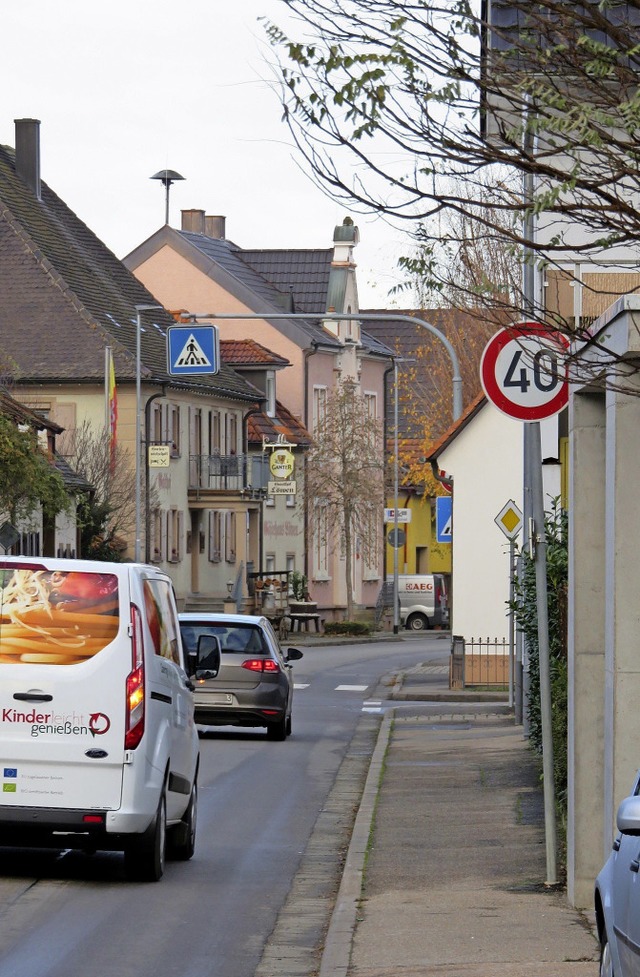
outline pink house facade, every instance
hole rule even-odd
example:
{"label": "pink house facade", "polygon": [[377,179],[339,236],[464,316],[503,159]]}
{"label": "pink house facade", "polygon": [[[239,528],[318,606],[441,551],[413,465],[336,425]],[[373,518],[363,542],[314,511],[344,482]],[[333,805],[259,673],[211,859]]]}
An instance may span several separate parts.
{"label": "pink house facade", "polygon": [[[331,248],[295,250],[245,249],[236,245],[225,237],[225,218],[206,216],[204,211],[192,210],[183,212],[180,231],[165,225],[124,259],[124,263],[167,309],[205,316],[210,313],[260,316],[252,319],[210,319],[219,327],[221,340],[252,339],[288,362],[289,366],[273,377],[278,400],[313,434],[329,393],[340,381],[352,380],[366,399],[369,412],[383,423],[385,375],[391,364],[392,351],[364,331],[356,316],[359,310],[354,252],[359,238],[358,229],[349,218],[335,228]],[[326,617],[341,617],[346,604],[344,555],[338,540],[322,539],[308,509],[313,502],[303,497],[296,500],[301,519],[303,565],[295,567],[307,576],[310,594]],[[380,543],[375,560],[364,560],[356,541],[352,570],[355,603],[363,607],[374,607],[384,575],[383,509],[381,505],[379,533]],[[322,317],[328,314],[354,315],[354,319],[333,320]],[[295,453],[302,474],[304,467],[303,452]]]}

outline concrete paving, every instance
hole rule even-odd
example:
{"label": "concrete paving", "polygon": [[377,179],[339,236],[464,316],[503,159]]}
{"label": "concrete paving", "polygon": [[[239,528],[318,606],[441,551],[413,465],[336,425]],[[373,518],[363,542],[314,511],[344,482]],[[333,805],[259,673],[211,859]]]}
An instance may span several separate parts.
{"label": "concrete paving", "polygon": [[591,917],[569,907],[562,889],[546,885],[546,858],[540,765],[514,721],[504,696],[479,696],[471,692],[449,696],[446,664],[421,666],[399,677],[389,694],[397,707],[387,711],[377,740],[352,835],[318,973],[326,977],[597,977],[599,955]]}
{"label": "concrete paving", "polygon": [[547,886],[543,804],[539,760],[532,754],[503,693],[449,692],[448,660],[445,654],[441,662],[422,665],[382,682],[375,695],[384,701],[384,716],[363,715],[314,830],[255,977],[598,977],[598,951],[591,912],[581,913],[568,906],[563,890]]}

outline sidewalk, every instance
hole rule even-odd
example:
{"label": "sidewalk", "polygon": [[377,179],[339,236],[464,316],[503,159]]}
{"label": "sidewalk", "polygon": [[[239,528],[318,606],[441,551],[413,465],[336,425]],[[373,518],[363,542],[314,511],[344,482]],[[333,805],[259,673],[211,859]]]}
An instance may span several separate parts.
{"label": "sidewalk", "polygon": [[386,712],[365,786],[321,962],[320,977],[597,977],[598,947],[588,918],[568,906],[564,893],[545,887],[546,868],[543,801],[538,765],[504,701],[480,701],[473,693],[457,694],[456,702],[449,702],[447,666],[421,666],[400,677],[390,692],[398,707]]}

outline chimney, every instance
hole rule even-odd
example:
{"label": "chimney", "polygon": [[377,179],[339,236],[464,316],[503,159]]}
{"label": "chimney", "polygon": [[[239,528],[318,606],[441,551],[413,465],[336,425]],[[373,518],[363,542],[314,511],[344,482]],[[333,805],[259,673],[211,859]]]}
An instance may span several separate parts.
{"label": "chimney", "polygon": [[33,119],[20,119],[15,121],[15,163],[16,173],[33,192],[38,200],[41,200],[40,157],[40,141],[39,134],[40,121]]}
{"label": "chimney", "polygon": [[205,234],[209,237],[214,239],[225,240],[226,222],[226,217],[222,216],[205,216]]}
{"label": "chimney", "polygon": [[192,210],[182,210],[182,223],[181,230],[186,231],[203,234],[205,233],[205,214],[204,210],[190,209]]}

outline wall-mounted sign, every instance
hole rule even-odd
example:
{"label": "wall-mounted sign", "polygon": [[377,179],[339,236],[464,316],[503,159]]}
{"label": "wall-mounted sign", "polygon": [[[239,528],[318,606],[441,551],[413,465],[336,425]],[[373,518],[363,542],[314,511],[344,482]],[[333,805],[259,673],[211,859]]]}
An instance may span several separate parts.
{"label": "wall-mounted sign", "polygon": [[292,452],[286,448],[278,447],[272,451],[269,460],[269,467],[271,475],[275,478],[280,479],[288,479],[293,475],[295,464],[295,458]]}
{"label": "wall-mounted sign", "polygon": [[149,445],[148,450],[148,463],[150,468],[168,468],[170,465],[170,445]]}
{"label": "wall-mounted sign", "polygon": [[268,495],[272,496],[277,495],[285,495],[285,496],[297,494],[297,484],[295,480],[283,480],[278,482],[272,481],[268,481],[267,491]]}

